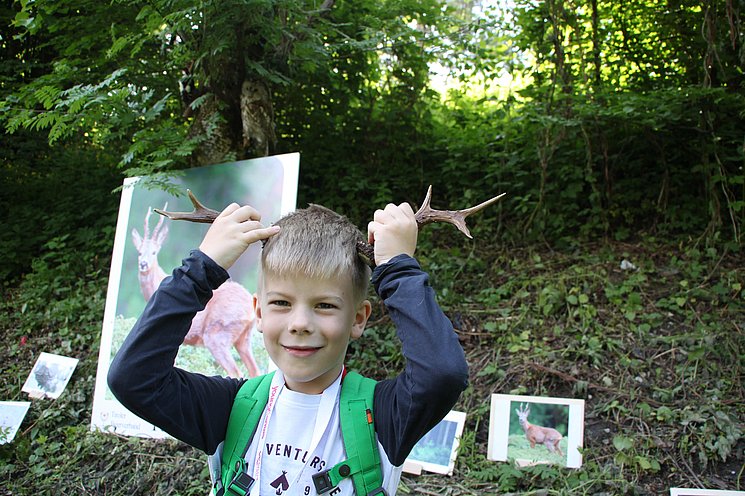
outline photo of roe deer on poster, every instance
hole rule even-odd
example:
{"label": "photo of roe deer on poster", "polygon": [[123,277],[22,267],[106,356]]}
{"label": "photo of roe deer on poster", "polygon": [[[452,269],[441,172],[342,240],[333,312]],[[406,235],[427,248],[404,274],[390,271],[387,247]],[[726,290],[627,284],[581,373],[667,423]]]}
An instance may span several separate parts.
{"label": "photo of roe deer on poster", "polygon": [[[206,207],[220,211],[232,202],[251,205],[262,214],[262,223],[269,225],[296,208],[299,154],[293,153],[190,169],[171,180],[172,184],[168,191],[147,187],[146,177],[125,179],[120,205],[104,314],[91,425],[92,429],[137,437],[166,438],[166,434],[128,411],[113,396],[105,383],[110,363],[158,285],[199,245],[210,225],[168,219],[155,211],[190,212],[195,208],[185,193],[189,190]],[[252,297],[257,285],[261,244],[251,247],[230,270],[231,280],[216,290],[205,310],[197,314],[176,358],[176,367],[208,375],[250,377],[265,373],[275,368],[265,351],[260,334],[255,332]],[[213,315],[220,315],[219,326],[210,321]]]}

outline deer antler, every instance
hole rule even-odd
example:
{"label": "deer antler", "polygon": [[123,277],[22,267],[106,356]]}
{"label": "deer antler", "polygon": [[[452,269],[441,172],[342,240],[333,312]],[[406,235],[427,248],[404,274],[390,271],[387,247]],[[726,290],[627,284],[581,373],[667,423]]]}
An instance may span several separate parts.
{"label": "deer antler", "polygon": [[195,209],[191,212],[170,212],[158,209],[154,209],[154,211],[172,220],[186,220],[198,223],[212,223],[219,216],[220,212],[208,208],[200,203],[189,189],[187,189],[187,194]]}
{"label": "deer antler", "polygon": [[466,217],[483,209],[503,197],[507,193],[503,193],[488,200],[480,204],[466,209],[454,211],[450,210],[436,210],[431,208],[430,204],[432,192],[432,187],[430,184],[423,204],[415,214],[416,221],[420,228],[424,225],[434,222],[444,222],[452,224],[457,227],[460,231],[470,239],[473,239],[465,222]]}
{"label": "deer antler", "polygon": [[[432,187],[430,184],[425,198],[420,208],[415,214],[415,219],[420,230],[426,224],[437,222],[442,222],[449,223],[455,226],[465,235],[470,239],[473,239],[465,221],[466,217],[483,209],[503,197],[506,193],[498,195],[478,205],[466,209],[454,211],[452,210],[438,210],[430,208],[430,204],[432,193]],[[368,265],[375,268],[374,253],[374,248],[369,244],[361,241],[357,246],[359,253]]]}
{"label": "deer antler", "polygon": [[[506,192],[494,197],[478,205],[463,210],[435,210],[430,207],[432,191],[432,186],[430,185],[423,204],[415,214],[415,218],[419,228],[427,224],[435,222],[443,222],[452,224],[470,239],[473,239],[465,221],[466,217],[481,210],[502,198]],[[169,212],[155,208],[154,211],[173,220],[185,220],[202,223],[211,223],[216,219],[220,212],[207,208],[198,201],[191,191],[186,191],[194,207],[194,212]],[[368,265],[374,268],[374,247],[367,243],[361,241],[357,246],[358,252]]]}

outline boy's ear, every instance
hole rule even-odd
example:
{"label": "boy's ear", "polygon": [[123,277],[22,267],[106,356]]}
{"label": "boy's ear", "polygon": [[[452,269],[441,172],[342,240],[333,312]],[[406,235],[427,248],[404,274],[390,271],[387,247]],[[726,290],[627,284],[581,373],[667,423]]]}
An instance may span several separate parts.
{"label": "boy's ear", "polygon": [[364,300],[359,305],[355,314],[355,319],[352,327],[351,338],[356,339],[362,336],[367,321],[371,314],[372,306],[369,300]]}
{"label": "boy's ear", "polygon": [[252,302],[255,316],[256,320],[256,330],[262,334],[261,317],[261,306],[257,292],[252,295]]}

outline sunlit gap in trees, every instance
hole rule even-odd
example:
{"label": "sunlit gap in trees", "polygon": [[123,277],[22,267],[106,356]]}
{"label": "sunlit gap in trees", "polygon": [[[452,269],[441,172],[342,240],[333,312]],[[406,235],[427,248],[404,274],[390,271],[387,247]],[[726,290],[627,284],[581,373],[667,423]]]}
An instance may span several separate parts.
{"label": "sunlit gap in trees", "polygon": [[[532,81],[529,71],[523,69],[535,64],[535,56],[531,53],[518,50],[513,44],[516,23],[513,16],[516,6],[514,0],[483,0],[462,6],[470,11],[462,13],[467,22],[456,36],[445,37],[438,48],[439,53],[435,62],[430,63],[430,87],[440,94],[442,100],[448,100],[453,93],[472,99],[504,100],[530,85]],[[456,7],[458,2],[449,2]]]}

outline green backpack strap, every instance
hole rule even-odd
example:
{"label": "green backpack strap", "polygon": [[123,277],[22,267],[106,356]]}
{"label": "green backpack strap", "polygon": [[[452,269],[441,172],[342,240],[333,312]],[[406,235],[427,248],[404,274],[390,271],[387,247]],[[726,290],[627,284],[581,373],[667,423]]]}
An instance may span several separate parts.
{"label": "green backpack strap", "polygon": [[361,496],[382,495],[386,494],[382,486],[382,472],[373,419],[373,397],[376,381],[362,376],[354,371],[349,371],[343,379],[340,397],[340,421],[344,446],[348,458],[328,470],[314,475],[313,480],[318,494],[322,494],[330,490],[346,477],[352,477],[356,495]]}
{"label": "green backpack strap", "polygon": [[229,495],[243,496],[248,494],[253,480],[247,473],[245,467],[245,456],[267,402],[274,372],[268,374],[252,378],[246,381],[241,387],[235,398],[230,415],[223,448],[221,471],[221,478],[216,489],[216,496]]}
{"label": "green backpack strap", "polygon": [[[376,381],[364,377],[351,370],[343,378],[340,396],[340,421],[344,446],[348,458],[330,469],[312,476],[318,494],[328,492],[347,476],[352,478],[357,496],[386,495],[382,485],[382,471],[373,420],[373,398]],[[253,479],[246,473],[245,456],[267,402],[274,373],[246,380],[239,390],[231,410],[223,448],[220,481],[216,482],[215,496],[244,496],[249,494]]]}

